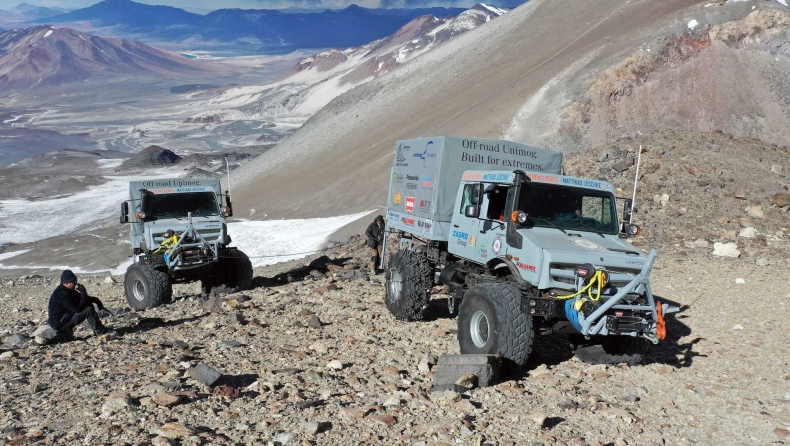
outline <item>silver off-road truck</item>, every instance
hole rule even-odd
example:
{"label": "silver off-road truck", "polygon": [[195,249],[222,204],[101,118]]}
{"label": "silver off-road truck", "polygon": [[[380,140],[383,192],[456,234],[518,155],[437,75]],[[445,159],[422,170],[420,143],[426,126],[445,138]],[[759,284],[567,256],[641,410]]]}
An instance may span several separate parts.
{"label": "silver off-road truck", "polygon": [[678,309],[655,301],[648,279],[657,256],[655,249],[647,256],[624,240],[640,231],[638,226],[630,224],[631,200],[624,200],[624,222],[619,221],[614,186],[607,182],[562,175],[562,154],[507,141],[471,138],[437,137],[397,142],[387,212],[386,230],[399,233],[399,249],[389,255],[386,266],[386,306],[400,320],[422,320],[433,287],[437,282],[449,288],[448,308],[452,314],[458,313],[458,340],[462,354],[500,354],[511,368],[523,366],[530,355],[536,330],[552,330],[571,334],[585,342],[601,344],[613,362],[638,362],[648,343],[656,343],[666,335],[663,315]]}
{"label": "silver off-road truck", "polygon": [[182,179],[177,178],[130,182],[128,200],[121,203],[120,223],[129,223],[134,262],[126,271],[124,282],[126,299],[132,308],[143,309],[169,303],[172,299],[172,284],[201,281],[204,297],[215,287],[222,287],[231,292],[249,289],[252,283],[253,273],[250,259],[241,251],[232,246],[225,218],[232,216],[230,196],[226,193],[224,206],[219,179]]}

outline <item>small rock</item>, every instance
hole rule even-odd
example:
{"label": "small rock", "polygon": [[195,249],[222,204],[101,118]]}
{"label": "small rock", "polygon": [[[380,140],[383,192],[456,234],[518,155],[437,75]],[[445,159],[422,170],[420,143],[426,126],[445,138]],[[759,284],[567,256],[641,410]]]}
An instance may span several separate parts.
{"label": "small rock", "polygon": [[783,207],[790,206],[790,193],[782,192],[784,193],[777,193],[771,197],[771,202],[778,207]]}
{"label": "small rock", "polygon": [[476,407],[468,400],[464,399],[462,400],[457,402],[454,406],[455,409],[461,411],[465,412],[469,412],[473,411]]}
{"label": "small rock", "polygon": [[782,167],[778,165],[772,165],[771,168],[771,172],[775,174],[781,175],[782,173]]}
{"label": "small rock", "polygon": [[312,316],[308,321],[307,325],[311,328],[322,328],[323,324],[317,316]]}
{"label": "small rock", "polygon": [[119,411],[123,410],[133,405],[133,401],[129,395],[124,393],[113,393],[107,397],[102,407],[102,412],[108,414],[112,414]]}
{"label": "small rock", "polygon": [[242,325],[244,325],[245,321],[243,315],[237,312],[233,312],[228,314],[228,319],[231,324]]}
{"label": "small rock", "polygon": [[420,360],[418,366],[418,370],[423,372],[427,372],[431,370],[431,366],[435,365],[437,361],[437,357],[434,355],[424,355]]}
{"label": "small rock", "polygon": [[329,284],[324,286],[321,286],[314,289],[314,292],[321,294],[326,293],[330,291],[338,290],[339,288],[336,284],[332,283]]}
{"label": "small rock", "polygon": [[461,394],[452,390],[447,390],[443,391],[435,392],[430,395],[430,399],[435,402],[454,403],[461,400],[462,398]]}
{"label": "small rock", "polygon": [[466,373],[456,380],[455,385],[463,387],[467,389],[472,389],[476,386],[477,382],[477,376],[471,373]]}
{"label": "small rock", "polygon": [[732,328],[732,330],[744,330],[744,328],[743,326],[739,324],[735,324]]}
{"label": "small rock", "polygon": [[756,260],[756,265],[759,266],[767,266],[769,265],[769,261],[765,257],[761,257],[757,259]]}
{"label": "small rock", "polygon": [[9,336],[4,339],[4,342],[6,345],[13,346],[20,344],[24,342],[26,338],[23,336],[19,334],[15,334],[10,336]]}
{"label": "small rock", "polygon": [[400,406],[401,402],[399,398],[396,396],[392,396],[386,400],[382,405],[385,407],[396,407]]}
{"label": "small rock", "polygon": [[714,242],[714,249],[712,254],[716,256],[735,258],[740,257],[741,253],[738,249],[736,243],[726,243]]}
{"label": "small rock", "polygon": [[789,434],[790,436],[790,430],[783,428],[778,427],[773,430],[774,434],[781,440],[785,439]]}
{"label": "small rock", "polygon": [[308,422],[302,423],[301,428],[302,426],[302,431],[309,435],[314,435],[318,433],[320,429],[320,424],[316,421],[310,421]]}
{"label": "small rock", "polygon": [[203,363],[200,363],[195,367],[188,370],[188,373],[190,377],[207,385],[211,386],[217,382],[221,378],[222,374],[215,369]]}
{"label": "small rock", "polygon": [[295,433],[291,432],[284,432],[278,434],[274,436],[272,440],[275,444],[284,445],[288,444],[296,435]]}
{"label": "small rock", "polygon": [[182,402],[182,397],[165,392],[160,392],[152,397],[152,401],[159,405],[164,406],[173,406]]}
{"label": "small rock", "polygon": [[16,354],[12,351],[7,351],[0,354],[0,361],[2,361],[10,359],[14,357],[15,355]]}
{"label": "small rock", "polygon": [[736,278],[735,281],[736,284],[745,284],[745,280],[742,278]]}
{"label": "small rock", "polygon": [[195,433],[194,430],[182,424],[178,423],[165,423],[162,427],[156,430],[156,434],[169,439],[174,439],[191,436]]}
{"label": "small rock", "polygon": [[225,347],[233,348],[242,346],[243,345],[241,342],[235,341],[221,341],[220,344]]}
{"label": "small rock", "polygon": [[202,310],[207,313],[212,312],[219,313],[223,312],[221,304],[218,298],[212,297],[202,303]]}
{"label": "small rock", "polygon": [[541,412],[535,412],[528,415],[527,414],[527,419],[535,423],[536,426],[542,427],[547,419],[547,415]]}
{"label": "small rock", "polygon": [[747,196],[745,192],[743,191],[736,191],[733,196],[734,196],[734,198],[742,200],[746,200],[747,198]]}
{"label": "small rock", "polygon": [[111,276],[106,276],[103,282],[106,284],[114,284],[116,283],[115,279]]}
{"label": "small rock", "polygon": [[387,414],[382,414],[378,415],[373,415],[369,417],[372,421],[385,426],[390,427],[396,424],[397,420],[391,415]]}
{"label": "small rock", "polygon": [[623,161],[618,161],[611,166],[611,168],[618,172],[623,172],[629,169],[629,164]]}
{"label": "small rock", "polygon": [[747,213],[750,217],[757,218],[764,218],[764,213],[761,207],[762,206],[750,206],[745,209]]}
{"label": "small rock", "polygon": [[327,367],[336,370],[342,370],[344,366],[342,362],[338,360],[331,360],[327,365]]}

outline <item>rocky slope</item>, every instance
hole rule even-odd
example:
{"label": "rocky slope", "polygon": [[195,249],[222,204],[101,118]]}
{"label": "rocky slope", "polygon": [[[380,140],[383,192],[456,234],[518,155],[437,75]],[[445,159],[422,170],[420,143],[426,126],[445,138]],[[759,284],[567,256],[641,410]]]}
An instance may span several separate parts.
{"label": "rocky slope", "polygon": [[[197,286],[176,286],[174,304],[141,313],[127,310],[121,283],[107,283],[103,277],[80,277],[91,293],[101,298],[116,314],[106,321],[123,334],[115,340],[96,339],[83,329],[76,332],[77,341],[53,346],[37,346],[29,336],[45,318],[47,298],[57,283],[47,278],[20,278],[0,281],[0,309],[4,314],[0,352],[0,427],[8,444],[120,443],[185,444],[486,444],[603,445],[782,444],[790,432],[785,376],[788,347],[787,291],[775,286],[790,279],[786,261],[761,268],[746,260],[711,257],[707,252],[661,255],[652,277],[657,294],[683,305],[683,313],[668,321],[669,338],[648,352],[646,363],[640,367],[592,365],[579,361],[561,335],[539,335],[527,369],[495,386],[459,393],[430,392],[435,356],[458,352],[455,321],[448,318],[439,294],[426,323],[404,323],[394,320],[384,307],[381,277],[368,278],[354,267],[365,262],[366,250],[346,247],[330,251],[336,266],[305,268],[306,260],[256,270],[255,290],[219,297],[223,303],[207,314],[196,299]],[[217,381],[201,363],[222,374]]]}
{"label": "rocky slope", "polygon": [[[599,0],[591,2],[533,1],[412,61],[402,69],[351,90],[331,102],[286,141],[238,172],[242,185],[237,190],[237,208],[267,208],[270,216],[285,217],[328,216],[355,210],[372,209],[384,202],[396,139],[448,134],[498,138],[504,136],[517,141],[563,149],[570,148],[557,140],[527,137],[513,130],[514,121],[528,122],[529,115],[550,122],[562,122],[562,114],[542,105],[544,101],[582,100],[587,90],[574,88],[593,79],[580,74],[564,82],[556,81],[562,73],[581,64],[596,77],[614,65],[618,66],[644,44],[665,38],[665,42],[681,42],[712,27],[729,28],[729,22],[746,23],[753,10],[783,16],[785,7],[776,2],[737,2],[708,6],[692,1],[628,2]],[[755,136],[780,145],[788,132],[779,130],[784,114],[779,104],[786,97],[787,85],[779,74],[787,56],[763,51],[750,56],[747,50],[736,50],[737,57],[758,57],[773,83],[752,82],[753,64],[707,64],[712,78],[732,80],[720,94],[736,98],[713,110],[705,104],[716,103],[716,83],[701,84],[690,70],[686,81],[651,89],[655,96],[640,88],[617,97],[620,102],[636,101],[651,109],[645,112],[629,109],[614,114],[620,131],[607,133],[608,123],[591,119],[589,128],[583,127],[583,135],[604,135],[589,145],[573,145],[574,150],[607,143],[620,136],[668,128],[701,131],[714,131],[719,125],[739,135],[745,127],[756,129],[741,136]],[[660,95],[697,97],[684,102],[688,107],[700,103],[700,115],[673,112]],[[300,183],[274,194],[276,184],[307,174],[326,179],[319,184]],[[630,125],[663,107],[649,126]],[[673,61],[686,50],[673,51],[671,44],[667,52]],[[776,114],[754,113],[764,103]],[[687,24],[693,19],[701,25],[690,30]],[[735,110],[733,103],[742,101],[747,105]],[[539,126],[517,126],[539,132]],[[360,172],[364,172],[366,181],[359,181]],[[583,108],[574,113],[581,116],[586,112]],[[737,120],[742,126],[726,125]],[[645,47],[646,55],[656,51]],[[631,82],[626,74],[622,83]],[[773,87],[775,95],[767,97]]]}
{"label": "rocky slope", "polygon": [[111,74],[173,76],[183,76],[209,73],[218,70],[214,66],[202,63],[156,49],[137,41],[99,38],[83,32],[65,28],[57,28],[46,25],[7,31],[0,35],[0,87],[7,89],[19,89],[59,85],[87,80],[93,77]]}

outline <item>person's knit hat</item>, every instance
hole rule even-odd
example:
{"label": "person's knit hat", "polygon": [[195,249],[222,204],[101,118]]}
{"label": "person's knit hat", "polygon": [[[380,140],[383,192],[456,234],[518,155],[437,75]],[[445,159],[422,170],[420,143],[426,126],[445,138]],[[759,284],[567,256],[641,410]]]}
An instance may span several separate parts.
{"label": "person's knit hat", "polygon": [[384,219],[382,215],[378,215],[375,219],[375,221],[381,221],[379,222],[384,223]]}
{"label": "person's knit hat", "polygon": [[60,280],[61,284],[65,284],[74,282],[76,283],[77,282],[77,278],[75,274],[70,270],[66,270],[62,272]]}

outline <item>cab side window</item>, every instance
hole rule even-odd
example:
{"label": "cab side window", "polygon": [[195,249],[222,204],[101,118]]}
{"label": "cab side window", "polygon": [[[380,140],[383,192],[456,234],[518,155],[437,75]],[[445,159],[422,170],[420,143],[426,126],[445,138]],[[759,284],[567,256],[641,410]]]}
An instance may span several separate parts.
{"label": "cab side window", "polygon": [[497,186],[486,194],[488,202],[488,207],[486,215],[487,219],[492,220],[504,221],[507,195],[508,191],[508,187],[504,186]]}

